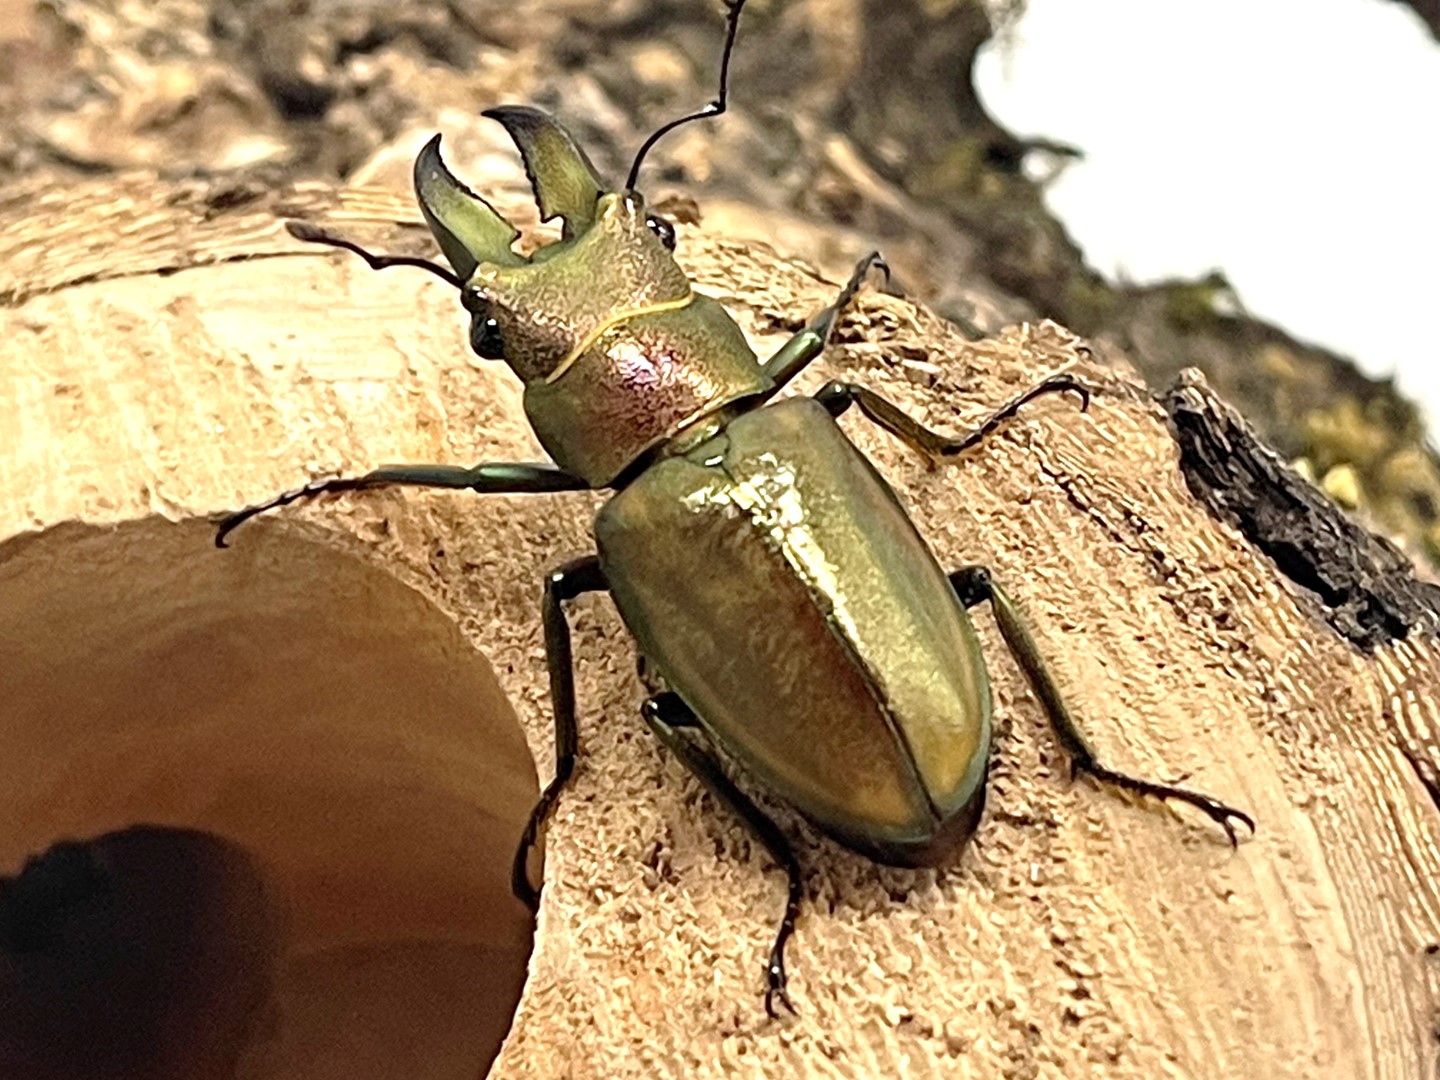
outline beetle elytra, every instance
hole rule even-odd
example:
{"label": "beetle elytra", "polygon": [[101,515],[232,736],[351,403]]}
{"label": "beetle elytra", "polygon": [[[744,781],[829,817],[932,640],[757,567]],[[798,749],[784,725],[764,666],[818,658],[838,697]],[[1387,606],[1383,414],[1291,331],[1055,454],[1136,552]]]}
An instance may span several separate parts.
{"label": "beetle elytra", "polygon": [[715,753],[722,750],[746,774],[842,844],[884,863],[925,866],[944,859],[975,830],[982,812],[991,738],[991,698],[986,670],[967,610],[989,600],[1004,638],[1044,707],[1075,772],[1130,793],[1191,804],[1219,824],[1234,844],[1236,821],[1254,830],[1250,817],[1206,795],[1121,774],[1101,765],[1068,710],[1014,602],[981,566],[945,574],[888,485],[835,423],[850,406],[928,457],[941,460],[976,446],[1037,395],[1072,392],[1086,408],[1089,391],[1070,374],[1055,374],[1015,398],[974,430],[951,438],[928,430],[868,388],[833,381],[812,397],[772,398],[823,350],[837,319],[881,259],[866,257],[832,304],[763,363],[719,302],[695,292],[673,255],[674,227],[648,211],[635,185],[644,156],[662,135],[683,123],[725,111],[728,66],[745,0],[730,0],[719,95],[708,107],[662,126],[642,145],[623,189],[608,190],[567,130],[538,108],[509,106],[488,111],[517,143],[543,218],[562,220],[561,238],[526,257],[513,251],[516,229],[447,170],[435,138],[419,153],[414,173],[418,201],[450,268],[425,259],[374,255],[310,225],[291,225],[295,236],[356,251],[374,267],[421,266],[455,286],[471,319],[470,344],[480,357],[505,360],[524,383],[526,414],[553,463],[385,466],[362,476],[316,482],[223,519],[215,543],[252,515],[311,496],[400,484],[514,494],[613,488],[594,525],[598,553],[561,565],[544,579],[542,614],[556,735],[556,772],[532,813],[514,862],[516,895],[535,905],[525,858],[573,771],[577,750],[576,706],[565,603],[584,592],[609,591],[643,655],[667,685],[643,707],[644,719],[661,741],[749,826],[788,875],[789,897],[766,967],[766,1010],[789,1007],[783,954],[799,909],[801,873],[785,834],[726,776]]}

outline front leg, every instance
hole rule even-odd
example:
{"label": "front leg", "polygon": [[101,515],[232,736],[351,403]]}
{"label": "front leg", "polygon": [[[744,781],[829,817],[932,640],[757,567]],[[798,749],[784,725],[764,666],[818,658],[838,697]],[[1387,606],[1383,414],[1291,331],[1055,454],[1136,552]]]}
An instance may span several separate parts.
{"label": "front leg", "polygon": [[807,326],[792,337],[763,365],[764,374],[772,380],[772,386],[759,400],[764,400],[777,392],[823,352],[841,314],[858,292],[872,269],[879,268],[889,280],[889,267],[878,252],[872,252],[858,262],[851,277],[832,303],[815,316]]}
{"label": "front leg", "polygon": [[302,500],[326,494],[368,490],[391,486],[414,486],[453,489],[468,489],[484,494],[512,494],[588,490],[589,484],[550,464],[536,463],[483,463],[469,468],[445,465],[386,465],[358,477],[332,479],[314,482],[224,516],[217,522],[216,547],[225,548],[227,535],[253,516]]}

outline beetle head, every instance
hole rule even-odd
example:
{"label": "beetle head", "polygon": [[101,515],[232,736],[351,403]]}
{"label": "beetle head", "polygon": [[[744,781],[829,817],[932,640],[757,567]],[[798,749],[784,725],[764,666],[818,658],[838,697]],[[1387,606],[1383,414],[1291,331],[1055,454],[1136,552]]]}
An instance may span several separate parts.
{"label": "beetle head", "polygon": [[422,265],[456,285],[471,316],[471,345],[481,357],[504,359],[525,383],[525,412],[541,444],[560,468],[596,487],[611,484],[648,453],[732,404],[766,391],[772,385],[737,325],[716,300],[696,295],[671,253],[676,239],[669,223],[647,212],[635,184],[647,151],[677,126],[724,112],[729,62],[745,0],[726,0],[728,15],[718,98],[704,108],[661,126],[641,145],[622,190],[607,189],[572,136],[549,115],[532,107],[508,106],[484,114],[503,125],[520,150],[543,220],[560,219],[561,237],[526,256],[513,250],[518,231],[491,206],[452,175],[440,157],[438,136],[425,146],[416,160],[415,183],[423,214],[455,273],[423,259],[372,259],[372,265]]}
{"label": "beetle head", "polygon": [[608,326],[641,313],[683,306],[691,297],[689,281],[672,256],[674,232],[668,221],[647,212],[639,192],[606,190],[584,152],[554,118],[532,107],[508,106],[484,113],[502,124],[518,146],[543,220],[561,219],[562,237],[524,257],[512,249],[519,232],[483,199],[452,175],[440,157],[438,135],[423,147],[415,164],[415,185],[421,209],[444,254],[462,281],[462,302],[471,315],[471,345],[482,358],[505,359],[525,382],[553,379]]}

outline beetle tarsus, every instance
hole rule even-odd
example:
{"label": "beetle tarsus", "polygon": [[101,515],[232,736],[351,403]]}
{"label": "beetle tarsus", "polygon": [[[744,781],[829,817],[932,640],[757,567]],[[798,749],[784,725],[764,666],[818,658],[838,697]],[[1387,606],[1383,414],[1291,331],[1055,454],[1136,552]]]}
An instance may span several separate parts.
{"label": "beetle tarsus", "polygon": [[1223,829],[1232,847],[1237,847],[1239,839],[1234,822],[1242,823],[1253,836],[1256,830],[1255,822],[1251,816],[1212,797],[1195,791],[1129,776],[1098,765],[1092,761],[1072,761],[1072,770],[1076,773],[1089,776],[1101,785],[1109,785],[1128,793],[1157,799],[1162,802],[1179,801],[1191,806],[1203,813]]}
{"label": "beetle tarsus", "polygon": [[844,309],[860,291],[872,270],[879,270],[888,286],[891,279],[891,267],[879,251],[871,251],[857,262],[850,278],[832,306],[832,310],[838,311]]}
{"label": "beetle tarsus", "polygon": [[879,251],[872,251],[857,262],[850,278],[832,303],[812,320],[810,328],[821,340],[821,346],[828,344],[841,315],[860,291],[872,270],[879,269],[888,285],[891,275],[890,267]]}
{"label": "beetle tarsus", "polygon": [[551,789],[547,786],[546,792],[542,793],[542,801],[536,804],[519,841],[512,861],[511,876],[511,893],[534,915],[539,911],[540,889],[531,883],[529,872],[529,857],[537,841],[540,818],[536,813],[548,814],[554,800],[544,801],[543,796]]}
{"label": "beetle tarsus", "polygon": [[877,267],[882,270],[888,283],[890,275],[889,267],[879,252],[871,252],[859,261],[847,283],[838,294],[834,302],[820,312],[802,329],[791,338],[763,363],[763,373],[771,382],[770,388],[755,399],[757,403],[767,400],[785,386],[824,351],[840,315],[857,294],[871,270]]}
{"label": "beetle tarsus", "polygon": [[772,952],[767,969],[768,977],[768,985],[764,1000],[766,1013],[772,1020],[779,1019],[774,1003],[778,1000],[792,1016],[798,1016],[798,1012],[790,999],[786,987],[787,980],[783,964],[783,953],[777,949]]}
{"label": "beetle tarsus", "polygon": [[247,520],[273,509],[289,505],[298,501],[328,493],[359,490],[367,486],[366,477],[352,479],[338,478],[313,482],[283,493],[267,501],[249,506],[221,517],[215,522],[217,530],[214,540],[216,548],[224,549],[228,547],[227,536]]}
{"label": "beetle tarsus", "polygon": [[[767,973],[766,1012],[772,1019],[777,1017],[773,1007],[773,999],[778,998],[792,1016],[799,1015],[787,993],[787,977],[784,965],[784,948],[793,933],[798,916],[802,885],[802,881],[798,863],[786,843],[784,850],[778,858],[787,874],[787,885],[788,889],[786,909],[767,963]],[[770,847],[773,855],[776,848]],[[776,828],[766,820],[772,829]]]}
{"label": "beetle tarsus", "polygon": [[797,1016],[798,1012],[789,997],[787,989],[787,976],[784,964],[784,948],[793,932],[798,915],[801,885],[798,863],[791,856],[782,863],[787,872],[789,889],[785,914],[767,962],[767,988],[765,996],[765,1009],[771,1019],[778,1019],[773,1002],[778,999],[792,1016]]}

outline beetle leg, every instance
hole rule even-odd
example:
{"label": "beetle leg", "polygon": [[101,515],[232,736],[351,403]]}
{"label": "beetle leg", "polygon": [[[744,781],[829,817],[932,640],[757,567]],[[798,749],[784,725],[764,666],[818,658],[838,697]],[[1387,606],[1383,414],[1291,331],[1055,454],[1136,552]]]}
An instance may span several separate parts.
{"label": "beetle leg", "polygon": [[584,593],[609,589],[597,556],[589,556],[562,565],[546,575],[542,601],[542,619],[555,729],[555,774],[532,810],[518,845],[512,866],[512,893],[534,911],[538,905],[538,891],[531,885],[528,874],[528,858],[541,829],[573,772],[578,749],[573,663],[569,628],[562,605]]}
{"label": "beetle leg", "polygon": [[1223,828],[1233,847],[1239,845],[1234,822],[1243,823],[1253,834],[1256,825],[1249,815],[1204,794],[1119,773],[1099,764],[1095,752],[1071,715],[1014,601],[992,578],[988,569],[982,566],[961,568],[948,576],[963,605],[968,608],[983,601],[990,601],[1003,637],[1022,668],[1033,690],[1040,699],[1058,739],[1071,762],[1072,774],[1086,774],[1101,784],[1143,796],[1186,803],[1200,810]]}
{"label": "beetle leg", "polygon": [[872,252],[858,262],[850,279],[837,296],[834,302],[815,316],[807,326],[791,338],[763,364],[763,373],[772,379],[773,385],[759,400],[773,395],[824,351],[840,315],[858,293],[870,271],[878,266],[889,280],[889,267],[878,252]]}
{"label": "beetle leg", "polygon": [[248,519],[270,510],[324,494],[367,490],[390,486],[417,486],[454,489],[470,489],[482,494],[501,493],[538,493],[589,489],[587,483],[549,464],[505,463],[484,463],[471,467],[440,465],[386,465],[358,477],[332,479],[314,482],[224,516],[217,521],[216,546],[225,549],[227,535]]}
{"label": "beetle leg", "polygon": [[785,912],[766,965],[767,987],[765,998],[766,1012],[772,1019],[776,1017],[775,1001],[779,1001],[792,1015],[797,1014],[786,990],[787,978],[784,965],[784,948],[794,929],[799,910],[802,885],[800,867],[789,842],[776,825],[725,774],[714,756],[680,733],[677,729],[699,726],[698,717],[673,691],[654,696],[645,702],[642,712],[647,724],[660,740],[713,794],[738,815],[787,874],[788,892]]}
{"label": "beetle leg", "polygon": [[879,394],[856,384],[833,381],[821,388],[814,396],[837,419],[852,405],[857,405],[865,416],[931,461],[938,462],[958,455],[974,447],[995,432],[1023,406],[1035,398],[1049,393],[1072,392],[1079,396],[1081,411],[1087,411],[1091,392],[1085,384],[1069,373],[1061,372],[1050,376],[1013,398],[975,428],[958,436],[947,436],[926,428]]}

